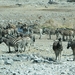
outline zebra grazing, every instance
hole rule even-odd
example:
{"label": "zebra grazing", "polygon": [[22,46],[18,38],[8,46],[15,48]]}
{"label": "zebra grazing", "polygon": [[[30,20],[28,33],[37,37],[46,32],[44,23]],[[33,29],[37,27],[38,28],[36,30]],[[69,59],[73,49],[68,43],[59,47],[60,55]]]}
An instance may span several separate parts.
{"label": "zebra grazing", "polygon": [[61,38],[60,38],[56,41],[54,41],[53,45],[53,49],[55,53],[56,59],[56,61],[58,56],[59,58],[59,55],[61,59],[61,50],[62,52],[63,48]]}
{"label": "zebra grazing", "polygon": [[4,42],[8,47],[9,49],[9,54],[11,52],[10,47],[14,47],[15,51],[19,51],[18,52],[22,51],[22,48],[24,52],[25,51],[27,47],[30,51],[31,39],[30,37],[19,37],[21,36],[17,37],[13,37],[9,36],[8,37],[4,37],[0,38],[0,43]]}
{"label": "zebra grazing", "polygon": [[0,38],[1,42],[0,43],[4,42],[8,47],[9,49],[9,54],[11,51],[10,47],[14,47],[16,52],[17,50],[18,52],[18,47],[19,47],[21,43],[20,40],[21,38],[19,36],[19,38],[7,37],[9,38],[5,37],[1,37],[3,38]]}
{"label": "zebra grazing", "polygon": [[73,59],[75,62],[75,40],[69,40],[67,46],[67,48],[68,50],[70,46],[73,52]]}
{"label": "zebra grazing", "polygon": [[75,30],[74,29],[70,29],[66,28],[67,29],[59,28],[58,31],[62,36],[63,41],[66,41],[70,39],[74,38],[75,34],[75,32],[74,34]]}

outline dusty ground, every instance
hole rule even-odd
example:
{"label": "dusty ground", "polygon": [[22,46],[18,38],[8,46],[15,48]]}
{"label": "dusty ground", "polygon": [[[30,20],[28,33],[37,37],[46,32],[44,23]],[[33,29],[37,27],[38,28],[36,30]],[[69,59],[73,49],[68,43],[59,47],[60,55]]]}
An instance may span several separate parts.
{"label": "dusty ground", "polygon": [[[63,50],[61,56],[61,60],[57,62],[54,62],[55,58],[55,55],[52,48],[53,41],[54,39],[55,41],[55,37],[53,34],[52,39],[52,40],[49,40],[47,35],[43,35],[41,40],[40,38],[39,40],[39,35],[36,35],[36,41],[34,47],[32,46],[30,50],[26,50],[25,52],[21,53],[7,53],[8,49],[8,48],[4,43],[0,44],[0,75],[15,75],[13,74],[20,75],[54,75],[52,74],[59,75],[66,75],[71,74],[69,75],[74,75],[75,73],[73,70],[75,69],[74,66],[75,65],[73,59],[72,50],[70,49],[65,48],[67,47],[67,42],[62,42],[63,46]],[[12,51],[14,51],[13,48],[12,49],[11,47]],[[48,58],[51,60],[46,59]]]}
{"label": "dusty ground", "polygon": [[[0,75],[73,75],[75,74],[74,69],[75,71],[75,63],[72,58],[73,58],[72,51],[71,49],[67,49],[66,46],[67,46],[67,42],[63,42],[63,49],[62,53],[61,60],[60,62],[54,62],[53,61],[47,62],[46,60],[44,64],[43,60],[39,63],[32,63],[33,59],[31,61],[31,58],[37,59],[36,58],[41,60],[42,59],[47,57],[53,59],[55,59],[55,55],[52,49],[52,45],[54,40],[55,40],[55,36],[53,36],[52,40],[48,40],[48,35],[43,35],[42,39],[38,39],[39,37],[39,35],[36,35],[36,41],[34,46],[33,48],[32,46],[30,51],[26,50],[26,52],[22,53],[6,53],[8,50],[8,48],[4,43],[0,44]],[[74,28],[75,26],[75,3],[61,3],[49,5],[50,4],[45,4],[41,5],[32,3],[34,4],[30,4],[20,6],[13,4],[15,5],[0,5],[0,23],[3,27],[4,26],[8,24],[8,22],[12,22],[13,24],[17,25],[18,20],[19,21],[28,25],[37,24],[41,26],[48,26],[52,28],[55,27],[55,28],[60,27],[67,27]]]}

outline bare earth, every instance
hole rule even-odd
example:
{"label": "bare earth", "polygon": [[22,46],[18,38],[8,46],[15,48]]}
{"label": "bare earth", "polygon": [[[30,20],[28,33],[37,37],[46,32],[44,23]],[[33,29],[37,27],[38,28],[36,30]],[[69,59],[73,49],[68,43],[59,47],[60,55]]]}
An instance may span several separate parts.
{"label": "bare earth", "polygon": [[[73,50],[65,48],[67,47],[67,42],[63,42],[63,49],[61,59],[60,61],[56,62],[53,61],[55,58],[55,55],[52,49],[52,45],[54,40],[55,40],[55,36],[51,36],[53,37],[52,40],[48,40],[48,35],[43,35],[41,40],[40,38],[39,40],[39,35],[36,35],[35,33],[36,39],[36,41],[34,47],[32,46],[29,52],[27,49],[25,52],[21,53],[6,53],[8,50],[8,48],[4,43],[0,44],[0,75],[74,75],[75,73],[75,61],[74,63],[73,58],[72,51]],[[36,23],[37,24],[41,26],[49,26],[53,28],[54,27],[65,27],[74,28],[75,26],[75,3],[68,3],[70,4],[64,3],[60,3],[62,4],[56,4],[48,5],[50,4],[44,5],[26,5],[19,6],[15,5],[6,5],[0,6],[0,25],[2,25],[4,26],[8,24],[8,22],[12,22],[13,24],[17,25],[18,20],[19,21],[28,25],[30,24],[31,25]],[[50,58],[52,61],[50,61],[46,60],[46,58]],[[33,63],[34,60],[36,60],[39,62],[35,62]],[[14,51],[13,47],[12,50],[13,51]],[[65,21],[64,19],[65,17]]]}
{"label": "bare earth", "polygon": [[[55,60],[55,55],[52,49],[53,40],[55,39],[54,37],[56,36],[52,36],[53,38],[52,40],[48,40],[48,36],[47,35],[43,35],[42,38],[43,39],[38,39],[39,37],[39,35],[36,35],[36,41],[34,47],[33,46],[29,49],[31,50],[26,50],[25,52],[21,53],[6,53],[8,50],[8,48],[4,43],[0,44],[0,75],[15,75],[13,74],[20,75],[54,75],[52,74],[57,75],[66,75],[71,74],[69,75],[75,74],[74,70],[75,68],[74,69],[75,64],[73,60],[72,50],[70,49],[65,48],[67,47],[67,42],[63,42],[63,50],[61,56],[61,60],[57,62],[52,61]],[[50,60],[49,62],[46,58],[49,58]],[[12,49],[11,47],[12,51],[14,51],[13,48]]]}

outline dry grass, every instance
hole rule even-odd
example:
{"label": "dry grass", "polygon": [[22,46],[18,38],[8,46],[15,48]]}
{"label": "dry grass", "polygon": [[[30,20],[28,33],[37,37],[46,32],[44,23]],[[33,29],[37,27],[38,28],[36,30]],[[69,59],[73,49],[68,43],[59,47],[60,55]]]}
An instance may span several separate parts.
{"label": "dry grass", "polygon": [[48,20],[41,26],[50,28],[54,29],[53,28],[55,29],[56,28],[61,28],[62,27],[62,23],[59,22],[52,19]]}
{"label": "dry grass", "polygon": [[[2,14],[3,13],[7,15],[8,14],[13,14],[11,13],[20,14],[18,13],[22,14],[26,13],[28,15],[30,11],[30,14],[31,12],[33,16],[33,12],[35,16],[36,14],[36,17],[29,16],[31,17],[28,18],[24,18],[26,19],[30,20],[29,19],[33,20],[36,19],[36,21],[38,17],[39,18],[39,20],[44,18],[42,15],[42,18],[41,18],[37,16],[38,14],[44,12],[49,12],[47,13],[51,12],[52,14],[52,12],[57,13],[55,12],[62,13],[64,12],[68,14],[68,12],[74,12],[75,11],[75,7],[74,9],[73,6],[69,7],[71,6],[67,7],[68,6],[64,7],[66,6],[60,6],[60,7],[57,5],[51,5],[46,8],[47,7],[41,6],[37,6],[37,7],[29,5],[23,5],[19,7],[20,6],[14,5],[12,5],[8,6],[0,6],[0,10]],[[57,20],[54,19],[54,18],[46,20],[44,21],[46,22],[40,25],[44,27],[55,28],[62,28],[60,27],[64,28],[68,27],[69,28],[74,28],[75,26],[74,27],[75,23],[74,19],[75,20],[74,18],[70,16],[71,17],[66,17],[65,15],[66,20],[62,23],[63,19],[61,22]],[[25,12],[27,11],[28,13]],[[8,13],[8,11],[9,11],[9,12]],[[57,16],[57,18],[58,18],[58,17]],[[60,17],[59,16],[59,18],[60,18]],[[62,16],[62,18],[63,18],[63,17]]]}

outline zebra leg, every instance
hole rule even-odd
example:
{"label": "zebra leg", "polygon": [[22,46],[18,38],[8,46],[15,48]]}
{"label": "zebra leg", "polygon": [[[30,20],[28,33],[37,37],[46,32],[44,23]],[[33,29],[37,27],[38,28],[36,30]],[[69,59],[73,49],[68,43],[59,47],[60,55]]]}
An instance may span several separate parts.
{"label": "zebra leg", "polygon": [[73,55],[73,61],[75,61],[75,55]]}
{"label": "zebra leg", "polygon": [[56,50],[56,60],[59,60],[60,57],[59,50]]}
{"label": "zebra leg", "polygon": [[11,53],[10,46],[9,47],[9,53]]}
{"label": "zebra leg", "polygon": [[75,61],[75,48],[73,51],[73,61]]}
{"label": "zebra leg", "polygon": [[51,39],[51,34],[49,34],[49,39]]}
{"label": "zebra leg", "polygon": [[63,41],[65,41],[65,36],[63,34],[62,37]]}
{"label": "zebra leg", "polygon": [[58,59],[60,62],[61,58],[61,54],[60,52],[58,57],[60,58]]}
{"label": "zebra leg", "polygon": [[71,39],[71,36],[69,36],[69,39]]}
{"label": "zebra leg", "polygon": [[26,46],[24,46],[24,51],[22,52],[25,52],[26,48]]}
{"label": "zebra leg", "polygon": [[66,36],[66,42],[68,40],[68,36]]}
{"label": "zebra leg", "polygon": [[18,46],[15,46],[15,52],[18,52]]}
{"label": "zebra leg", "polygon": [[41,38],[41,33],[39,38],[40,40]]}
{"label": "zebra leg", "polygon": [[55,50],[55,54],[56,58],[55,60],[57,60],[57,52]]}
{"label": "zebra leg", "polygon": [[56,33],[56,41],[58,39],[59,35],[59,33]]}
{"label": "zebra leg", "polygon": [[56,55],[56,59],[54,60],[57,60],[57,53]]}

